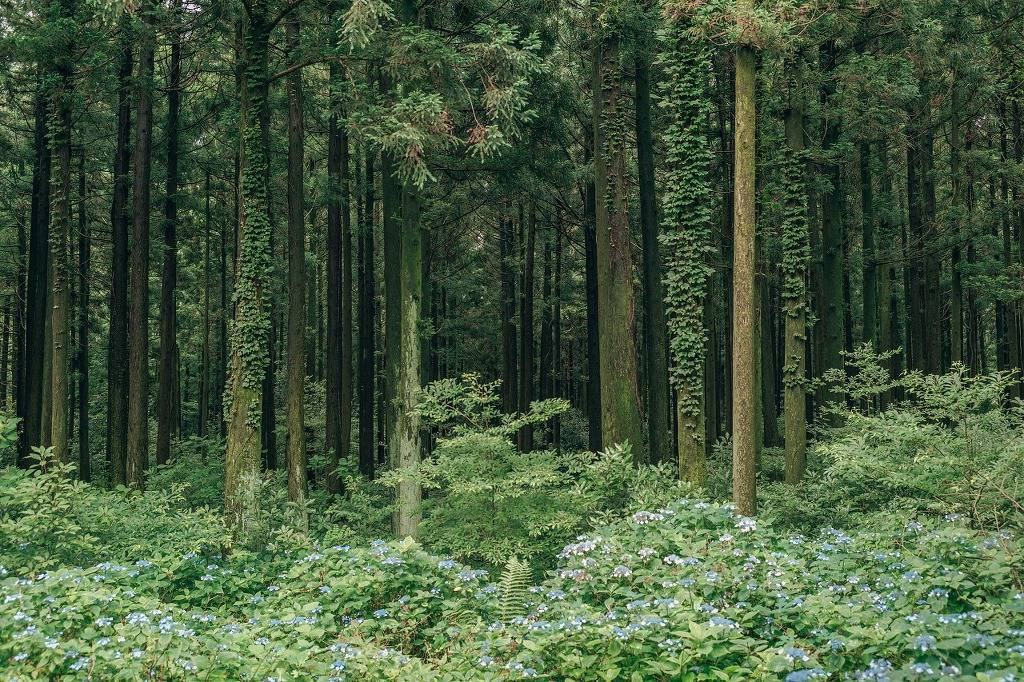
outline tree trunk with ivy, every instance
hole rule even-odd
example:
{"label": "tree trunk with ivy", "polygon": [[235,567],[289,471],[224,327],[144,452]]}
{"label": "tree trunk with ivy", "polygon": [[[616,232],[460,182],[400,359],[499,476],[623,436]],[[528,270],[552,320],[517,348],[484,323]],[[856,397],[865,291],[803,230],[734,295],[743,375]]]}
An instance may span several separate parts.
{"label": "tree trunk with ivy", "polygon": [[236,303],[229,384],[230,404],[228,409],[225,472],[225,520],[236,534],[244,537],[254,512],[261,460],[261,391],[266,367],[269,360],[266,342],[270,321],[264,286],[271,267],[270,238],[266,177],[267,154],[259,124],[259,111],[267,105],[259,86],[266,74],[268,42],[267,8],[265,0],[257,0],[252,5],[243,36],[243,67],[239,84],[240,190],[237,272],[234,290]]}
{"label": "tree trunk with ivy", "polygon": [[664,133],[666,153],[663,169],[666,189],[662,199],[662,218],[665,255],[664,290],[672,360],[671,380],[675,393],[678,436],[677,454],[680,479],[698,485],[705,483],[707,471],[703,396],[707,337],[704,321],[710,271],[706,261],[710,247],[713,207],[711,172],[713,160],[710,142],[705,132],[705,122],[710,114],[708,83],[710,52],[703,45],[695,44],[687,34],[686,25],[681,22],[670,26],[671,36],[662,57],[665,76],[660,99],[666,106],[667,124]]}
{"label": "tree trunk with ivy", "polygon": [[784,406],[785,481],[794,485],[802,479],[806,466],[807,425],[806,420],[806,322],[807,300],[806,284],[810,250],[807,216],[807,200],[803,130],[803,105],[800,79],[792,78],[790,84],[789,101],[784,123],[786,144],[781,170],[785,202],[782,229],[783,250],[782,255],[782,295],[785,315],[783,376]]}
{"label": "tree trunk with ivy", "polygon": [[626,130],[625,95],[620,71],[618,39],[614,36],[596,37],[593,60],[593,103],[596,229],[596,258],[597,270],[602,442],[605,447],[628,442],[632,447],[635,461],[644,461],[643,444],[643,426],[640,409],[635,336],[635,300],[633,286],[633,266],[630,238],[628,170],[628,136]]}

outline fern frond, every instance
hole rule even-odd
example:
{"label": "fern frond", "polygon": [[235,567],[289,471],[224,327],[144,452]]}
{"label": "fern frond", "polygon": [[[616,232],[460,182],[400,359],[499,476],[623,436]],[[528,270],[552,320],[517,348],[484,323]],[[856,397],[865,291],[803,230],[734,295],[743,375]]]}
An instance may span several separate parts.
{"label": "fern frond", "polygon": [[499,613],[501,620],[507,622],[517,617],[525,616],[526,609],[525,598],[527,592],[532,581],[532,571],[528,563],[522,561],[516,556],[512,556],[505,565],[499,584]]}

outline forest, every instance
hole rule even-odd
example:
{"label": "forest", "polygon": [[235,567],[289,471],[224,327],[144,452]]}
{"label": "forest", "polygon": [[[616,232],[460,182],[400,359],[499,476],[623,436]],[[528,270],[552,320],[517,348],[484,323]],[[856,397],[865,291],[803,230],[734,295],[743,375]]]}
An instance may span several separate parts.
{"label": "forest", "polygon": [[1017,0],[0,0],[0,680],[607,681],[1024,680],[1024,6]]}

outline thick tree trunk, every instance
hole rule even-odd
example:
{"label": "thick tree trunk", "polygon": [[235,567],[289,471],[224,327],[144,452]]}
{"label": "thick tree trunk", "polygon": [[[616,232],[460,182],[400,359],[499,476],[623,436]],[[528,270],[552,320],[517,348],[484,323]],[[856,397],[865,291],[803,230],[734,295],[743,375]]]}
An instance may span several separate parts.
{"label": "thick tree trunk", "polygon": [[808,228],[803,129],[804,120],[799,81],[791,85],[790,102],[785,116],[786,160],[783,170],[786,196],[783,242],[784,356],[783,368],[784,408],[785,481],[794,485],[802,479],[806,468],[807,425],[806,401],[807,363],[805,354],[807,330],[806,314],[808,306],[806,286],[810,253]]}
{"label": "thick tree trunk", "polygon": [[512,413],[518,410],[518,357],[516,319],[516,302],[515,265],[518,260],[515,256],[515,242],[512,218],[503,215],[499,219],[499,250],[501,286],[502,361],[502,405],[505,412]]}
{"label": "thick tree trunk", "polygon": [[113,165],[113,195],[111,209],[111,233],[112,237],[107,369],[108,383],[108,458],[111,469],[111,483],[116,486],[126,483],[125,476],[127,444],[127,367],[128,331],[127,326],[128,304],[128,272],[129,250],[128,235],[130,218],[128,202],[131,123],[131,97],[132,45],[128,20],[123,20],[120,29],[121,52],[118,77],[116,143]]}
{"label": "thick tree trunk", "polygon": [[943,369],[942,354],[942,340],[941,293],[940,284],[941,268],[937,243],[939,232],[937,223],[936,192],[934,153],[934,133],[931,127],[933,123],[930,108],[926,108],[924,132],[922,136],[922,173],[924,217],[924,239],[922,243],[924,267],[924,312],[925,310],[923,345],[926,372],[932,374],[941,373]]}
{"label": "thick tree trunk", "polygon": [[[535,348],[534,325],[534,298],[536,226],[536,202],[531,198],[526,219],[520,220],[522,233],[523,263],[520,303],[520,327],[521,331],[520,346],[519,410],[527,413],[534,398],[534,368]],[[518,445],[520,452],[529,452],[533,450],[534,442],[532,425],[527,425],[518,431]]]}
{"label": "thick tree trunk", "polygon": [[[304,365],[306,314],[305,291],[307,285],[305,267],[306,254],[304,184],[304,136],[302,70],[297,69],[288,76],[287,84],[288,106],[288,162],[287,185],[288,213],[288,281],[286,418],[287,422],[287,470],[289,499],[295,506],[299,523],[304,528],[308,526],[305,507],[308,487],[304,419]],[[293,12],[286,22],[286,43],[289,60],[297,63],[299,42],[299,21]]]}
{"label": "thick tree trunk", "polygon": [[963,343],[963,289],[961,276],[960,217],[967,214],[962,212],[964,200],[961,174],[962,131],[960,120],[960,93],[957,85],[954,81],[951,97],[951,112],[949,150],[951,193],[950,201],[955,212],[949,228],[951,232],[953,242],[950,265],[951,286],[950,299],[950,363],[963,363],[965,359]]}
{"label": "thick tree trunk", "polygon": [[626,113],[624,109],[625,95],[622,87],[617,39],[607,37],[596,45],[594,55],[593,108],[596,209],[596,243],[601,387],[602,441],[605,446],[629,442],[636,462],[645,462],[642,419],[640,412],[635,331],[635,303],[633,287],[633,265],[630,239],[627,143],[621,132],[615,133]]}
{"label": "thick tree trunk", "polygon": [[[876,255],[883,261],[894,261],[898,242],[899,230],[895,217],[896,198],[893,193],[892,171],[889,165],[886,143],[882,142],[879,146],[880,189],[883,206],[889,207],[881,213],[879,226],[881,244],[888,245],[887,248],[877,250]],[[893,300],[895,293],[894,284],[896,273],[895,264],[891,263],[882,266],[880,274],[877,279],[878,322],[877,345],[879,352],[891,351],[898,347],[895,321],[900,313]],[[884,364],[892,377],[897,374],[897,360],[895,356]],[[880,406],[883,410],[893,399],[892,391],[888,391],[881,396]],[[885,257],[880,257],[883,252]]]}
{"label": "thick tree trunk", "polygon": [[5,297],[3,302],[2,319],[2,330],[0,330],[0,410],[7,411],[9,405],[8,396],[11,383],[9,379],[10,363],[10,342],[12,337],[11,330],[11,321],[12,297]]}
{"label": "thick tree trunk", "polygon": [[167,154],[163,233],[163,258],[160,301],[159,348],[157,387],[157,435],[155,455],[157,466],[169,462],[175,402],[180,399],[175,388],[175,359],[177,350],[176,319],[178,191],[179,119],[181,88],[181,52],[180,29],[178,25],[181,0],[175,0],[172,8],[171,29],[171,51],[167,86],[168,109],[166,130]]}
{"label": "thick tree trunk", "polygon": [[136,39],[139,51],[138,67],[136,77],[136,114],[133,159],[134,172],[133,187],[132,247],[130,257],[130,290],[128,323],[129,337],[128,360],[128,428],[126,469],[125,480],[127,485],[141,488],[144,484],[144,473],[148,463],[149,435],[149,285],[150,211],[154,55],[155,51],[154,3],[150,0],[143,7],[144,22]]}
{"label": "thick tree trunk", "polygon": [[[50,234],[51,277],[52,281],[51,330],[51,395],[50,442],[57,460],[70,463],[70,419],[72,414],[70,384],[72,297],[71,247],[72,219],[72,151],[71,147],[73,79],[71,56],[72,44],[66,44],[57,64],[58,81],[54,94],[53,105],[57,125],[51,144],[55,147],[56,179],[54,202],[54,227]],[[65,15],[67,11],[66,5],[62,5],[60,14]]]}
{"label": "thick tree trunk", "polygon": [[667,329],[658,236],[658,226],[653,141],[651,126],[650,68],[645,58],[638,55],[635,61],[635,109],[638,163],[639,201],[643,256],[643,286],[645,318],[644,333],[645,366],[647,377],[647,431],[651,462],[669,461],[671,445],[671,426],[669,416],[669,387],[667,357]]}
{"label": "thick tree trunk", "polygon": [[374,154],[368,147],[365,151],[364,198],[363,223],[360,227],[360,293],[358,315],[358,324],[360,333],[358,390],[359,396],[359,423],[358,444],[360,473],[370,480],[375,474],[374,414],[375,396],[376,329],[375,325],[376,313],[374,221],[375,200],[374,181]]}
{"label": "thick tree trunk", "polygon": [[[752,49],[741,45],[736,54],[735,152],[734,171],[735,175],[733,261],[733,340],[732,351],[733,373],[733,500],[739,514],[750,516],[757,511],[754,406],[756,398],[754,389],[755,319],[755,129],[755,63]],[[744,7],[750,9],[750,0],[744,0]]]}
{"label": "thick tree trunk", "polygon": [[862,341],[870,343],[876,351],[880,346],[876,335],[877,323],[879,316],[878,293],[877,258],[875,242],[874,210],[870,146],[868,142],[861,142],[859,146],[859,158],[861,191],[863,264],[862,269],[863,314],[862,329]]}
{"label": "thick tree trunk", "polygon": [[[602,431],[601,392],[597,261],[596,230],[596,188],[593,179],[588,179],[585,185],[583,234],[585,263],[586,335],[587,370],[586,393],[586,410],[588,421],[588,445],[591,451],[597,452],[602,449]],[[592,161],[593,135],[588,131],[585,153],[587,161]]]}
{"label": "thick tree trunk", "polygon": [[[327,475],[328,490],[335,495],[341,491],[341,480],[336,471],[342,457],[347,456],[347,443],[343,442],[342,403],[343,399],[344,351],[342,337],[346,330],[343,321],[343,260],[345,256],[343,244],[343,216],[348,210],[348,197],[343,193],[347,186],[341,177],[346,173],[344,169],[343,146],[347,146],[345,133],[340,129],[337,113],[332,113],[329,124],[328,141],[328,210],[327,249],[327,289],[326,293],[327,325],[325,349],[326,363],[326,446],[329,458],[329,469]],[[332,63],[331,78],[335,84],[340,76],[338,68]]]}
{"label": "thick tree trunk", "polygon": [[49,255],[51,155],[47,138],[49,133],[47,122],[50,111],[47,92],[42,87],[36,96],[35,108],[34,157],[27,279],[26,324],[24,385],[21,389],[21,400],[23,429],[18,452],[18,466],[28,467],[31,448],[50,438],[43,431],[44,358],[49,355],[46,344],[46,324],[49,295]]}
{"label": "thick tree trunk", "polygon": [[211,362],[210,335],[210,291],[212,284],[210,280],[210,233],[211,229],[210,214],[210,173],[208,168],[205,173],[204,186],[205,201],[204,206],[203,273],[203,307],[199,397],[198,432],[199,437],[204,438],[208,436],[208,430],[210,415],[210,366]]}
{"label": "thick tree trunk", "polygon": [[[416,189],[408,183],[402,189],[402,205],[400,291],[400,330],[399,373],[396,399],[398,406],[395,464],[396,469],[414,469],[420,463],[421,447],[420,419],[414,410],[421,386],[421,367],[422,355],[420,351],[419,325],[423,302],[421,201]],[[423,493],[418,481],[402,478],[397,487],[395,526],[396,537],[418,537],[420,517],[419,507]]]}
{"label": "thick tree trunk", "polygon": [[260,110],[267,106],[260,83],[266,78],[268,39],[266,0],[255,0],[243,36],[242,72],[239,81],[239,134],[241,141],[239,160],[239,213],[235,287],[236,292],[229,391],[231,399],[227,419],[227,435],[225,465],[225,515],[227,525],[242,539],[246,539],[256,507],[262,449],[261,436],[261,395],[266,370],[269,360],[266,342],[270,321],[265,289],[271,269],[271,229],[268,211],[266,172],[268,159],[260,124]]}
{"label": "thick tree trunk", "polygon": [[79,173],[78,240],[78,342],[77,347],[79,432],[78,430],[79,479],[88,482],[92,480],[90,455],[89,404],[90,391],[89,381],[90,289],[91,243],[86,208],[86,188],[85,155],[84,150],[80,158]]}

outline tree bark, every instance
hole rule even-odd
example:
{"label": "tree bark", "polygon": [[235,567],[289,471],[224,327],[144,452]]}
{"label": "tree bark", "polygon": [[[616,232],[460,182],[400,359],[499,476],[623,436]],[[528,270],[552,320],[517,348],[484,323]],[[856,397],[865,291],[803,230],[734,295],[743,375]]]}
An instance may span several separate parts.
{"label": "tree bark", "polygon": [[[739,513],[746,516],[754,515],[757,509],[756,482],[754,403],[756,398],[754,390],[755,318],[755,135],[755,73],[754,54],[750,47],[742,45],[737,49],[736,61],[734,233],[733,246],[733,343],[732,347],[733,375],[733,501]],[[742,7],[748,11],[752,9],[750,0],[744,0]]]}
{"label": "tree bark", "polygon": [[[289,499],[296,507],[297,518],[302,528],[309,527],[305,507],[308,487],[304,422],[304,365],[306,314],[305,291],[307,285],[305,265],[304,139],[302,69],[295,69],[287,78],[288,108],[288,159],[287,188],[288,210],[288,290],[286,419],[287,423],[287,470]],[[297,61],[299,44],[299,21],[294,11],[286,21],[286,44],[289,61]]]}
{"label": "tree bark", "polygon": [[46,91],[40,87],[35,104],[34,158],[27,277],[25,356],[24,385],[21,390],[22,421],[23,425],[18,454],[18,466],[27,468],[32,447],[42,444],[44,437],[43,429],[44,357],[48,355],[46,343],[46,323],[49,295],[49,256],[51,156],[48,141],[48,119],[50,108]]}
{"label": "tree bark", "polygon": [[807,361],[805,356],[807,329],[806,313],[808,306],[806,285],[810,252],[807,218],[807,202],[804,149],[804,113],[802,95],[799,90],[802,84],[798,80],[791,85],[790,100],[785,116],[786,159],[783,172],[787,199],[783,238],[783,290],[785,321],[784,326],[784,362],[783,367],[784,407],[785,479],[787,483],[796,484],[803,478],[806,468],[807,425],[806,402]]}
{"label": "tree bark", "polygon": [[878,350],[880,345],[876,336],[877,322],[879,317],[878,294],[877,257],[875,243],[874,206],[873,195],[870,144],[863,140],[859,146],[859,158],[861,191],[863,264],[862,269],[863,312],[862,331],[862,340],[871,344],[873,349]]}
{"label": "tree bark", "polygon": [[[591,178],[587,180],[584,192],[584,221],[582,226],[585,256],[586,340],[587,366],[586,397],[586,410],[588,421],[588,445],[591,451],[596,452],[602,450],[602,424],[599,325],[596,231],[596,190],[594,180]],[[586,138],[585,157],[588,162],[593,160],[593,133],[589,130]]]}
{"label": "tree bark", "polygon": [[374,220],[375,197],[374,184],[374,155],[368,147],[365,151],[364,198],[363,223],[360,227],[360,293],[358,315],[358,324],[360,333],[358,390],[359,396],[359,427],[358,444],[360,473],[371,480],[375,473],[374,421],[376,341],[375,318],[376,314]]}
{"label": "tree bark", "polygon": [[658,218],[653,141],[651,124],[650,66],[646,58],[638,55],[635,60],[635,109],[638,163],[639,201],[642,249],[644,308],[646,315],[644,329],[645,366],[647,377],[648,442],[651,462],[670,461],[671,427],[669,415],[669,385],[667,359],[667,331],[658,234]]}
{"label": "tree bark", "polygon": [[[535,341],[534,328],[536,219],[536,202],[531,197],[526,219],[521,221],[523,256],[523,266],[520,293],[520,353],[519,408],[521,412],[528,412],[534,397],[534,375]],[[532,451],[534,446],[534,437],[532,425],[526,425],[518,431],[518,443],[519,451],[524,453]]]}
{"label": "tree bark", "polygon": [[595,47],[593,66],[593,108],[596,210],[596,254],[599,320],[599,346],[601,385],[602,441],[605,446],[628,443],[632,448],[634,459],[638,463],[646,460],[643,449],[643,426],[640,412],[635,334],[635,303],[633,287],[633,265],[630,239],[627,143],[619,127],[625,114],[623,106],[625,100],[618,63],[619,50],[617,39],[605,36]]}
{"label": "tree bark", "polygon": [[144,473],[148,463],[149,433],[149,287],[150,203],[152,142],[153,84],[155,41],[154,14],[157,10],[152,0],[148,0],[142,9],[144,20],[140,34],[135,38],[139,51],[138,67],[136,77],[136,118],[135,122],[132,239],[129,270],[130,286],[128,325],[129,335],[128,362],[128,425],[126,471],[125,478],[127,485],[142,488],[144,484]]}
{"label": "tree bark", "polygon": [[88,483],[92,478],[90,453],[89,402],[90,393],[89,380],[90,290],[91,242],[86,207],[86,188],[85,155],[83,150],[80,159],[79,171],[78,242],[78,343],[77,347],[79,424],[78,441],[79,479]]}
{"label": "tree bark", "polygon": [[210,172],[207,167],[205,174],[204,183],[204,205],[203,270],[203,307],[199,397],[198,434],[200,438],[207,438],[210,415],[210,372],[211,356],[210,341],[210,291],[212,284],[210,280],[210,233],[211,229],[210,212]]}
{"label": "tree bark", "polygon": [[177,349],[176,327],[177,252],[179,131],[179,120],[181,89],[181,45],[179,21],[181,0],[174,0],[170,22],[171,52],[167,88],[168,109],[166,130],[167,144],[167,157],[163,233],[163,257],[160,302],[157,414],[157,437],[155,455],[157,465],[166,464],[170,458],[170,441],[174,430],[173,419],[176,401],[180,399],[175,388],[175,360]]}
{"label": "tree bark", "polygon": [[499,249],[501,289],[502,359],[502,398],[503,410],[507,413],[515,413],[518,408],[518,358],[516,316],[516,299],[515,264],[518,259],[514,256],[515,250],[515,241],[512,221],[510,217],[503,215],[499,219]]}
{"label": "tree bark", "polygon": [[[346,331],[343,320],[343,305],[344,289],[343,260],[345,256],[343,241],[343,216],[348,210],[347,197],[344,192],[348,185],[341,178],[345,174],[343,146],[347,146],[345,133],[339,129],[338,116],[333,106],[328,133],[327,289],[326,293],[327,325],[325,348],[326,363],[326,392],[325,399],[326,421],[326,446],[329,458],[329,469],[327,473],[327,484],[329,492],[336,494],[341,491],[341,480],[336,471],[342,457],[347,456],[347,443],[343,442],[342,403],[343,399],[344,351],[342,337]],[[332,62],[331,69],[332,87],[336,87],[340,76],[339,68]]]}

